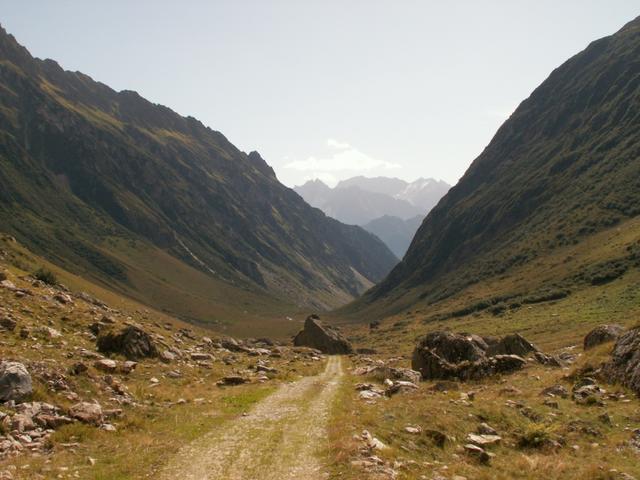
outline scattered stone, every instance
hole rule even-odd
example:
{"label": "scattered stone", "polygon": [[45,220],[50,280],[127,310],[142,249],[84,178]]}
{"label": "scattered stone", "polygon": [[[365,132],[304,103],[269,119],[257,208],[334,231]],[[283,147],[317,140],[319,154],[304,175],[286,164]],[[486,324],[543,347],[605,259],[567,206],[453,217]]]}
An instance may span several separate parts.
{"label": "scattered stone", "polygon": [[95,368],[101,371],[109,373],[114,373],[117,368],[117,362],[113,360],[109,359],[100,359],[95,362],[94,365]]}
{"label": "scattered stone", "polygon": [[217,385],[222,386],[232,386],[244,384],[250,382],[247,378],[237,375],[231,375],[229,376],[224,376],[221,380],[217,382]]}
{"label": "scattered stone", "polygon": [[296,346],[306,346],[316,348],[324,353],[331,354],[349,354],[353,353],[353,349],[350,343],[345,339],[333,328],[327,325],[323,325],[320,321],[318,315],[310,315],[306,320],[303,329],[295,337],[293,343]]}
{"label": "scattered stone", "polygon": [[398,393],[404,393],[414,391],[418,389],[417,385],[411,382],[405,381],[393,381],[389,380],[387,384],[387,388],[385,391],[385,395],[389,397]]}
{"label": "scattered stone", "polygon": [[160,360],[164,362],[165,363],[170,363],[176,360],[177,356],[176,354],[168,350],[164,350],[160,352],[159,356]]}
{"label": "scattered stone", "polygon": [[72,375],[79,375],[87,372],[88,368],[85,364],[81,362],[77,362],[72,365],[69,369],[69,373]]}
{"label": "scattered stone", "polygon": [[615,324],[603,324],[590,331],[585,337],[583,343],[584,350],[590,349],[598,345],[615,340],[623,333],[624,329],[621,325]]}
{"label": "scattered stone", "polygon": [[72,304],[73,300],[70,296],[65,293],[60,292],[55,294],[53,298],[57,301],[62,304]]}
{"label": "scattered stone", "polygon": [[466,454],[478,460],[481,463],[486,464],[490,463],[491,455],[482,448],[474,444],[464,444],[464,450]]}
{"label": "scattered stone", "polygon": [[415,384],[419,383],[421,379],[421,375],[418,371],[406,368],[400,368],[381,365],[377,365],[368,368],[363,371],[362,374],[372,377],[380,381],[387,379],[410,382]]}
{"label": "scattered stone", "polygon": [[575,384],[572,390],[572,397],[575,402],[579,404],[591,405],[592,404],[602,404],[602,398],[605,392],[596,384],[594,379],[590,377],[583,377]]}
{"label": "scattered stone", "polygon": [[557,384],[546,388],[542,390],[541,395],[549,397],[559,397],[565,399],[569,397],[569,392],[566,387],[559,384]]}
{"label": "scattered stone", "polygon": [[20,401],[32,394],[33,390],[32,381],[31,377],[24,364],[16,362],[4,361],[0,365],[0,401],[10,401],[8,400]]}
{"label": "scattered stone", "polygon": [[120,365],[118,370],[122,373],[124,374],[128,374],[132,372],[136,368],[138,364],[137,362],[128,360],[124,362]]}
{"label": "scattered stone", "polygon": [[475,434],[471,433],[467,435],[467,441],[472,444],[482,447],[486,447],[487,446],[496,444],[501,442],[502,438],[498,435],[492,434]]}
{"label": "scattered stone", "polygon": [[82,422],[98,426],[103,423],[103,414],[101,406],[97,403],[81,402],[70,407],[69,412],[69,416]]}
{"label": "scattered stone", "polygon": [[498,432],[492,427],[486,423],[485,424],[484,422],[479,425],[477,429],[477,433],[483,435],[498,435]]}
{"label": "scattered stone", "polygon": [[197,361],[210,361],[214,360],[214,356],[208,353],[194,352],[190,354],[190,356],[192,360]]}
{"label": "scattered stone", "polygon": [[553,355],[546,354],[542,352],[536,351],[534,353],[534,357],[541,365],[553,367],[557,367],[561,368],[565,366],[565,362],[558,357]]}
{"label": "scattered stone", "polygon": [[53,328],[46,326],[40,328],[40,333],[44,334],[43,335],[49,339],[56,339],[62,337],[62,334],[57,330]]}
{"label": "scattered stone", "polygon": [[361,436],[367,447],[371,450],[384,450],[388,448],[388,446],[378,439],[370,434],[367,430],[363,430]]}

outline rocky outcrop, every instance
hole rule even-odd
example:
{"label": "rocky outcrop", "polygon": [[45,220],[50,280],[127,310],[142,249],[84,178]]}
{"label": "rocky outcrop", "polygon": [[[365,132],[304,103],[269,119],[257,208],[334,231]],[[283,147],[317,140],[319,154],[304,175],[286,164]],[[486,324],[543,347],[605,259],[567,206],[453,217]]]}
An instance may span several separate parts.
{"label": "rocky outcrop", "polygon": [[348,354],[353,353],[353,348],[349,341],[342,337],[339,332],[327,325],[322,324],[317,315],[311,315],[306,319],[304,327],[295,337],[293,342],[295,346],[303,346],[315,348],[326,354]]}
{"label": "rocky outcrop", "polygon": [[491,346],[483,339],[477,335],[459,334],[448,332],[431,332],[423,338],[415,348],[412,358],[412,368],[420,373],[423,379],[444,379],[475,380],[496,374],[507,373],[523,368],[527,361],[521,356],[509,353],[503,354],[497,354],[492,352],[531,351],[534,346],[518,335],[510,335],[495,342],[491,342]]}
{"label": "rocky outcrop", "polygon": [[33,390],[31,377],[25,366],[21,363],[5,361],[0,364],[0,401],[7,401],[11,400],[18,401],[22,400],[32,394]]}
{"label": "rocky outcrop", "polygon": [[132,325],[128,325],[118,329],[111,329],[101,333],[97,340],[97,347],[100,352],[105,353],[117,353],[122,355],[131,360],[134,360],[147,357],[154,357],[158,356],[158,351],[154,342],[151,336],[140,328]]}
{"label": "rocky outcrop", "polygon": [[624,333],[617,338],[612,354],[611,360],[604,366],[603,371],[606,378],[620,383],[633,390],[636,394],[640,396],[640,326],[637,326]]}
{"label": "rocky outcrop", "polygon": [[622,333],[624,329],[621,325],[615,324],[603,324],[593,329],[585,336],[583,344],[585,350],[587,350],[601,344],[616,340]]}

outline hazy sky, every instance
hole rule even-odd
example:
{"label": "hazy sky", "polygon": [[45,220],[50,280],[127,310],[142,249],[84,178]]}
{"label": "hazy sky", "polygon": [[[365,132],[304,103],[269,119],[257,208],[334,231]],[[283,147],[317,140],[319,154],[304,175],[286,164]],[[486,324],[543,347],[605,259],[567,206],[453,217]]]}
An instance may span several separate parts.
{"label": "hazy sky", "polygon": [[243,151],[258,150],[273,167],[283,183],[293,185],[318,176],[330,182],[360,174],[394,176],[411,180],[423,176],[456,182],[515,107],[556,67],[593,40],[613,33],[640,13],[638,0],[430,1],[323,0],[133,1],[58,1],[0,0],[0,23],[37,57],[55,59],[68,70],[79,70],[116,89],[132,89],[154,102],[164,104],[184,115],[191,115],[224,134]]}

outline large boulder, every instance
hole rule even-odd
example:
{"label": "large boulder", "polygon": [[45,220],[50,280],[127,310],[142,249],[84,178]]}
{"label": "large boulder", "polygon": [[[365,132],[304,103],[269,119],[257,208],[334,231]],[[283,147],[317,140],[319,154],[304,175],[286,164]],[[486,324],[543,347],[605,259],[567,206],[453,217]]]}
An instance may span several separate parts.
{"label": "large boulder", "polygon": [[487,345],[482,338],[476,335],[438,331],[427,333],[418,344],[418,349],[427,348],[431,350],[442,359],[451,363],[458,363],[464,361],[475,361],[484,357]]}
{"label": "large boulder", "polygon": [[116,353],[121,354],[130,360],[134,360],[147,357],[154,357],[158,356],[158,350],[151,336],[139,327],[130,325],[124,327],[111,329],[101,332],[97,339],[97,347],[100,352],[105,353]]}
{"label": "large boulder", "polygon": [[616,340],[622,333],[624,329],[621,325],[615,324],[602,324],[590,331],[584,338],[584,350],[587,350],[601,344]]}
{"label": "large boulder", "polygon": [[306,320],[303,329],[295,337],[293,342],[295,346],[303,346],[315,348],[326,354],[348,354],[353,353],[353,348],[349,341],[342,337],[339,332],[327,325],[322,324],[317,315],[311,315]]}
{"label": "large boulder", "polygon": [[503,337],[496,343],[488,348],[486,353],[490,356],[499,355],[510,355],[525,356],[530,353],[539,352],[538,348],[519,334],[515,333],[516,334],[510,334]]}
{"label": "large boulder", "polygon": [[493,375],[509,373],[523,368],[526,364],[526,360],[516,355],[497,355],[489,357],[484,357],[475,361],[464,361],[457,363],[449,362],[441,357],[431,349],[425,347],[414,350],[412,361],[412,368],[419,371],[425,380],[479,380]]}
{"label": "large boulder", "polygon": [[[489,341],[475,335],[438,331],[430,333],[423,337],[414,350],[412,358],[412,369],[419,372],[424,380],[438,379],[443,380],[453,379],[464,380],[474,380],[497,374],[508,373],[523,368],[527,362],[520,355],[538,350],[533,345],[517,334]],[[519,355],[511,352],[525,352]]]}
{"label": "large boulder", "polygon": [[620,383],[633,390],[636,394],[640,396],[640,326],[637,326],[624,333],[617,338],[612,354],[611,360],[604,366],[603,371],[604,375],[609,379]]}
{"label": "large boulder", "polygon": [[11,400],[20,401],[32,394],[33,390],[31,377],[25,366],[21,363],[7,361],[3,361],[0,365],[0,401],[7,401]]}

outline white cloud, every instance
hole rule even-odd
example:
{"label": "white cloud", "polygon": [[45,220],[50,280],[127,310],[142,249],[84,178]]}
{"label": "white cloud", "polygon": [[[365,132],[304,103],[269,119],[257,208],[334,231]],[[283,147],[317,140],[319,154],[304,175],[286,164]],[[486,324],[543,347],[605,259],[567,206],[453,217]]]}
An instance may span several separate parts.
{"label": "white cloud", "polygon": [[[352,147],[348,146],[341,149],[340,151],[334,152],[323,158],[318,158],[314,156],[310,156],[305,160],[299,160],[288,163],[283,167],[299,171],[330,172],[347,171],[360,172],[369,171],[375,169],[391,169],[402,168],[399,164],[388,162],[374,158]],[[349,145],[343,143],[339,145]],[[331,138],[327,143],[331,142]]]}
{"label": "white cloud", "polygon": [[343,142],[341,142],[332,138],[328,138],[330,139],[327,139],[327,145],[332,148],[341,150],[345,149],[349,149],[351,147],[349,143]]}

